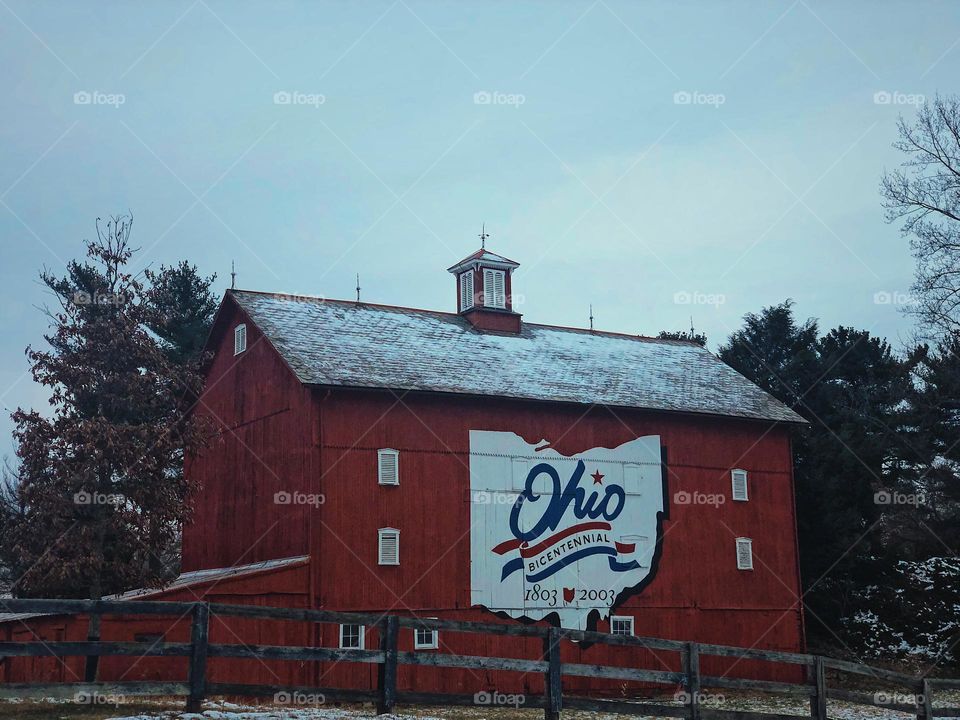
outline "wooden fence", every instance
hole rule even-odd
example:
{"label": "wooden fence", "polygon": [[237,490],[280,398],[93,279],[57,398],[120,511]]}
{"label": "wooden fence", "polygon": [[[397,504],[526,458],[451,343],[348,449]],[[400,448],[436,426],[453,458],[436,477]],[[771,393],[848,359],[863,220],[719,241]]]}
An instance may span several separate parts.
{"label": "wooden fence", "polygon": [[[637,715],[689,718],[693,720],[789,720],[797,715],[721,710],[703,705],[703,688],[749,690],[810,699],[810,718],[827,720],[827,700],[839,700],[911,714],[922,720],[938,717],[960,717],[960,707],[933,707],[933,692],[945,689],[960,689],[960,680],[922,678],[898,672],[819,656],[526,625],[467,622],[392,615],[364,614],[197,602],[103,601],[31,599],[0,599],[0,611],[17,613],[192,616],[190,643],[73,641],[0,642],[0,657],[127,656],[187,657],[189,661],[186,682],[0,683],[0,697],[68,697],[75,694],[186,695],[188,710],[197,711],[206,696],[269,697],[281,693],[322,695],[326,700],[352,702],[375,701],[379,713],[390,713],[396,705],[473,705],[484,702],[479,696],[441,693],[397,692],[398,665],[412,665],[538,673],[544,677],[544,695],[517,695],[517,705],[543,709],[547,720],[557,720],[563,708]],[[208,657],[367,663],[378,664],[377,690],[282,686],[207,682]],[[377,650],[209,643],[209,619],[214,616],[362,625],[379,629],[380,645]],[[537,659],[459,655],[450,653],[398,651],[397,640],[399,627],[541,639],[544,653]],[[681,672],[560,662],[560,644],[565,640],[679,653]],[[611,679],[683,687],[682,704],[665,704],[564,695],[562,676]],[[717,656],[805,666],[807,682],[791,683],[703,675],[700,670],[701,656]],[[827,669],[864,676],[902,688],[903,693],[885,697],[865,692],[827,687]]]}

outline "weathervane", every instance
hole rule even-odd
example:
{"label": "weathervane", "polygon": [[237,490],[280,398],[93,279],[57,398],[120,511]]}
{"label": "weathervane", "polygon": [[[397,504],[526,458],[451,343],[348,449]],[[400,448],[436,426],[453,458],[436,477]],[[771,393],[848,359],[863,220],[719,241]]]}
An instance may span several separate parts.
{"label": "weathervane", "polygon": [[592,305],[591,303],[589,307],[590,311],[589,318],[590,326],[590,330],[593,331],[594,329],[594,317],[593,312]]}
{"label": "weathervane", "polygon": [[231,289],[235,289],[235,280],[236,276],[235,267],[234,261],[231,261]]}
{"label": "weathervane", "polygon": [[360,297],[361,289],[360,285],[359,274],[357,274],[356,277],[357,286],[356,287],[356,295],[357,299],[356,302],[359,303],[360,301]]}
{"label": "weathervane", "polygon": [[482,231],[479,235],[481,242],[481,249],[485,249],[485,241],[490,235],[485,232],[485,222],[482,226]]}

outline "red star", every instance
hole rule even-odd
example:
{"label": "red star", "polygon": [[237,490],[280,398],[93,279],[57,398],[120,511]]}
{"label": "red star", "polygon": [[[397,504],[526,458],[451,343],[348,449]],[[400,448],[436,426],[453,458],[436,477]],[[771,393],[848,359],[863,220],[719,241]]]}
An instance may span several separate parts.
{"label": "red star", "polygon": [[594,484],[602,484],[602,480],[605,476],[597,470],[591,476],[594,480]]}

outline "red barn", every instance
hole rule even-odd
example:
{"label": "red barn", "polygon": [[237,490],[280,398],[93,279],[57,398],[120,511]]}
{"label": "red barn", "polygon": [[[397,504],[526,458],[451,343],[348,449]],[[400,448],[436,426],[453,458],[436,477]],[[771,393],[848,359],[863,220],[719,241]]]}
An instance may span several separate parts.
{"label": "red barn", "polygon": [[[199,407],[221,430],[216,441],[186,468],[199,485],[194,520],[184,531],[181,585],[159,596],[461,619],[551,623],[571,627],[766,649],[802,650],[803,636],[789,431],[800,417],[695,343],[525,322],[512,306],[512,274],[518,263],[482,249],[448,269],[455,275],[457,313],[231,289],[222,301],[208,345],[213,355]],[[333,685],[373,685],[374,666],[272,664],[243,673],[236,661],[214,661],[213,674],[238,680]],[[282,642],[347,647],[372,647],[373,632],[359,626],[302,626],[290,632],[245,621],[250,626],[213,628],[214,641]],[[529,691],[531,681],[511,674],[404,667],[399,682],[416,689]],[[425,631],[400,638],[401,649],[526,655],[522,641]],[[565,662],[659,662],[623,648],[576,646],[564,649]],[[769,678],[792,677],[793,670],[740,664],[742,670]],[[143,660],[143,674],[159,678],[169,659]],[[581,680],[582,689],[610,690],[611,682]],[[132,628],[118,623],[113,634],[127,640]]]}

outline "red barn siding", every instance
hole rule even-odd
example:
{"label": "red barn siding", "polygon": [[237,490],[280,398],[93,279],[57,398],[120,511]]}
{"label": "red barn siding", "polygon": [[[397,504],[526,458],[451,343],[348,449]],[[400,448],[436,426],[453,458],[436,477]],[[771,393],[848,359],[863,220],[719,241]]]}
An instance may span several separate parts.
{"label": "red barn siding", "polygon": [[[187,465],[189,476],[201,484],[195,496],[194,520],[185,527],[183,535],[183,571],[217,567],[309,554],[309,505],[279,505],[274,502],[275,492],[318,492],[310,485],[316,480],[319,461],[319,424],[310,390],[302,386],[259,330],[237,310],[237,315],[224,320],[226,330],[215,347],[216,354],[207,375],[206,387],[195,412],[208,418],[217,433],[210,445]],[[247,351],[233,356],[233,326],[244,320],[247,325]]]}
{"label": "red barn siding", "polygon": [[[367,391],[334,390],[323,397],[322,487],[326,497],[320,529],[322,551],[313,564],[319,606],[340,610],[412,611],[419,616],[437,615],[489,620],[490,613],[470,607],[469,429],[513,431],[532,444],[546,437],[564,455],[597,447],[612,447],[645,434],[659,434],[668,452],[670,516],[663,524],[663,551],[657,575],[640,594],[629,599],[617,612],[635,616],[637,634],[770,649],[801,650],[802,636],[789,439],[787,429],[747,421],[561,405]],[[465,652],[516,652],[517,641],[442,634],[443,649]],[[377,528],[390,526],[401,529],[401,564],[395,567],[377,565]],[[378,486],[376,449],[384,446],[400,450],[400,486]],[[730,500],[730,469],[736,467],[750,471],[750,501],[741,504]],[[755,571],[736,570],[734,538],[740,535],[753,538]],[[724,495],[723,506],[679,505],[672,502],[678,490]],[[566,651],[588,662],[612,661],[627,651],[597,646]],[[736,671],[796,680],[797,669],[738,663]],[[444,687],[477,688],[473,673],[444,671]],[[730,660],[706,659],[705,670],[720,672],[731,665]],[[610,682],[570,680],[579,687],[611,689]],[[502,673],[500,689],[516,688],[517,675]],[[332,670],[332,677],[349,681],[350,670]]]}
{"label": "red barn siding", "polygon": [[[272,570],[254,575],[228,578],[150,595],[151,600],[186,602],[201,600],[222,603],[301,608],[308,606],[308,566],[301,565]],[[214,617],[210,625],[210,642],[216,643],[312,645],[314,628],[311,624],[285,621],[263,621],[240,618]],[[309,671],[300,663],[212,658],[208,662],[208,679],[212,682],[238,681],[268,684],[304,684],[310,681]],[[101,658],[98,677],[104,681],[183,681],[187,676],[187,657],[133,657],[115,656]],[[104,641],[134,642],[136,635],[163,635],[165,642],[185,643],[190,641],[190,617],[122,616],[104,615],[102,621],[101,636]],[[1,665],[0,678],[5,682],[82,682],[85,659],[81,657],[51,658],[6,658]],[[81,641],[86,639],[88,617],[84,615],[68,616],[37,616],[1,625],[14,641],[58,640]]]}

